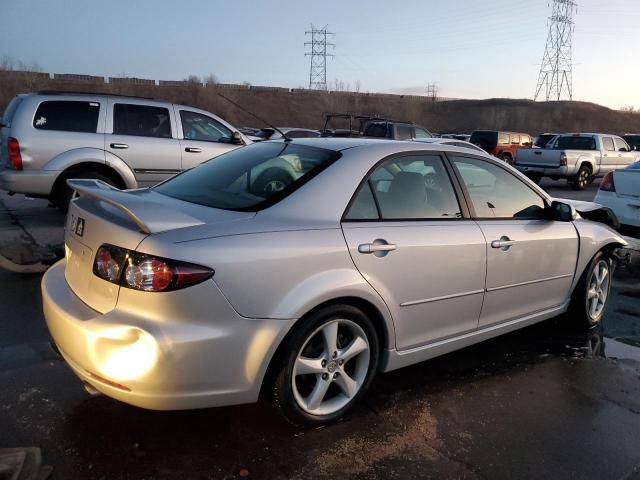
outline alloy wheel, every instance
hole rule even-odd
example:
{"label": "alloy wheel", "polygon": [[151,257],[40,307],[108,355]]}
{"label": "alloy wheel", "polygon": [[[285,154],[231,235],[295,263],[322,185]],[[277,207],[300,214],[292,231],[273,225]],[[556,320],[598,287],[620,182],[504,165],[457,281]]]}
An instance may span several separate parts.
{"label": "alloy wheel", "polygon": [[586,187],[589,182],[589,172],[584,169],[580,171],[578,179],[578,183],[581,188],[582,188]]}
{"label": "alloy wheel", "polygon": [[605,307],[609,292],[610,276],[609,266],[608,262],[604,260],[599,260],[593,268],[588,287],[586,299],[587,303],[587,311],[590,317],[595,321],[599,321]]}
{"label": "alloy wheel", "polygon": [[361,389],[366,380],[371,356],[369,341],[363,329],[355,322],[345,319],[337,319],[325,323],[316,329],[307,339],[298,353],[295,362],[291,379],[294,399],[301,409],[310,415],[329,415],[338,411],[350,403]]}
{"label": "alloy wheel", "polygon": [[283,181],[279,180],[271,180],[265,184],[263,190],[265,193],[269,193],[278,192],[284,189],[286,185]]}

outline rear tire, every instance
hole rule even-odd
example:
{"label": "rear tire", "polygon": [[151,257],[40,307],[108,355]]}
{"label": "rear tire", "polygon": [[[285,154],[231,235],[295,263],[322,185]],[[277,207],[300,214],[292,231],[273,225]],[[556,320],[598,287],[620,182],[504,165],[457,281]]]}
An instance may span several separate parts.
{"label": "rear tire", "polygon": [[614,263],[612,257],[605,252],[602,251],[595,255],[584,272],[579,282],[574,291],[569,309],[569,313],[576,324],[585,327],[590,328],[600,324],[608,306],[612,281],[612,276],[614,269]]}
{"label": "rear tire", "polygon": [[64,178],[51,197],[50,201],[63,212],[67,212],[71,200],[74,192],[66,183],[66,179],[95,179],[103,181],[108,184],[113,186],[117,186],[115,181],[110,177],[102,173],[94,171],[85,171],[77,173],[71,173]]}
{"label": "rear tire", "polygon": [[315,312],[301,323],[286,342],[280,362],[280,370],[273,385],[273,402],[288,422],[294,425],[318,426],[336,421],[348,412],[362,397],[372,382],[378,367],[379,345],[374,325],[362,311],[350,305],[333,305]]}
{"label": "rear tire", "polygon": [[583,165],[580,168],[574,179],[572,179],[571,185],[574,190],[583,190],[592,181],[591,174],[591,170],[588,166]]}
{"label": "rear tire", "polygon": [[513,160],[511,155],[507,153],[503,153],[500,158],[502,160],[506,163],[510,165],[513,165]]}

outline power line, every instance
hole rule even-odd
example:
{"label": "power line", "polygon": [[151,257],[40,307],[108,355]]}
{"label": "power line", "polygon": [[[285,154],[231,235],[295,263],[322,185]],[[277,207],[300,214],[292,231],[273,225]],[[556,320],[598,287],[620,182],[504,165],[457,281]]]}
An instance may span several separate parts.
{"label": "power line", "polygon": [[335,34],[327,31],[327,26],[321,29],[316,29],[312,23],[311,30],[305,32],[306,36],[310,35],[312,39],[304,44],[310,46],[311,51],[304,54],[306,56],[310,56],[309,89],[327,90],[326,67],[326,60],[328,56],[332,58],[335,56],[327,53],[327,47],[335,47],[335,43],[327,43],[327,37]]}
{"label": "power line", "polygon": [[552,100],[559,101],[564,96],[571,101],[573,97],[572,84],[572,35],[574,31],[573,13],[577,11],[577,3],[573,0],[553,0],[552,14],[549,18],[549,28],[546,45],[535,94],[534,101],[542,96],[548,101]]}

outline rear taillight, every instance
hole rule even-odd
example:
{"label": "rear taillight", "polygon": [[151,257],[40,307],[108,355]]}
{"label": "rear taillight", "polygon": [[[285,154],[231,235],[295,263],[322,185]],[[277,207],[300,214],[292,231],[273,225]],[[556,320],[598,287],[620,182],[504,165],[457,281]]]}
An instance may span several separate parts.
{"label": "rear taillight", "polygon": [[7,142],[9,163],[11,167],[16,170],[22,170],[23,168],[21,155],[20,148],[18,140],[12,137],[9,137]]}
{"label": "rear taillight", "polygon": [[562,152],[560,155],[560,166],[567,166],[567,157],[566,153]]}
{"label": "rear taillight", "polygon": [[209,268],[189,263],[154,256],[129,250],[104,243],[99,249],[94,260],[93,271],[95,275],[105,280],[127,288],[152,292],[171,291],[197,284],[213,276],[214,271]]}
{"label": "rear taillight", "polygon": [[600,184],[599,188],[601,191],[614,192],[616,191],[615,186],[613,172],[608,172],[603,178]]}

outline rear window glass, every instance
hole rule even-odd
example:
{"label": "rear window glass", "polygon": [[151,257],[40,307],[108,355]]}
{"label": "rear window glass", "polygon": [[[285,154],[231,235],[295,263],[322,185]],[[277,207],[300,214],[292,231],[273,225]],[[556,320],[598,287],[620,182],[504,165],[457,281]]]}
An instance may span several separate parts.
{"label": "rear window glass", "polygon": [[172,138],[170,122],[169,111],[167,108],[129,104],[114,104],[114,118],[113,133],[115,134],[165,138]]}
{"label": "rear window glass", "polygon": [[537,137],[535,142],[535,146],[540,148],[544,148],[555,136],[556,135],[550,135],[544,134]]}
{"label": "rear window glass", "polygon": [[21,103],[22,103],[23,97],[17,96],[11,100],[6,108],[1,120],[1,123],[10,128],[12,119],[16,111]]}
{"label": "rear window glass", "polygon": [[287,143],[258,143],[253,145],[237,149],[217,157],[179,175],[157,186],[154,190],[168,196],[189,202],[222,209],[245,211],[257,211],[278,202],[290,194],[340,157],[340,152]]}
{"label": "rear window glass", "polygon": [[470,140],[470,142],[481,147],[486,150],[495,148],[497,144],[498,140],[498,133],[489,131],[477,131],[472,133]]}
{"label": "rear window glass", "polygon": [[626,142],[633,148],[640,146],[640,135],[624,135],[623,137]]}
{"label": "rear window glass", "polygon": [[555,149],[566,150],[596,150],[596,143],[594,137],[572,136],[560,136],[555,145]]}
{"label": "rear window glass", "polygon": [[366,136],[382,138],[385,138],[389,136],[389,125],[385,123],[373,123],[368,126],[364,134]]}
{"label": "rear window glass", "polygon": [[96,133],[98,121],[100,106],[99,102],[73,101],[44,101],[39,106],[37,110],[33,121],[33,125],[36,129],[62,131],[92,133]]}

